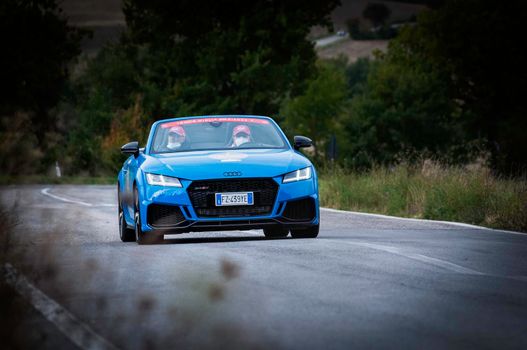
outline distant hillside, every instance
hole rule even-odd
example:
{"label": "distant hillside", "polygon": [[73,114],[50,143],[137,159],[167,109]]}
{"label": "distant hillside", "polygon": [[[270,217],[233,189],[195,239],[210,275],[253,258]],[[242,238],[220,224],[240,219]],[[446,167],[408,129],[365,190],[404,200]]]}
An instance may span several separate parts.
{"label": "distant hillside", "polygon": [[[93,31],[93,38],[84,40],[82,47],[84,53],[88,55],[94,55],[106,42],[118,40],[120,34],[126,25],[125,19],[122,9],[123,0],[63,0],[60,4],[72,25],[87,28]],[[403,21],[425,9],[425,5],[420,5],[382,0],[342,0],[342,5],[335,9],[331,15],[335,30],[346,30],[345,20],[352,18],[359,18],[363,27],[369,28],[369,22],[362,17],[363,9],[371,2],[385,3],[391,10],[390,22]],[[371,54],[371,48],[385,49],[386,43],[380,43],[366,42],[362,44],[351,44],[347,41],[319,51],[320,57],[330,57],[343,53],[349,56],[351,60]],[[321,37],[329,34],[325,28],[315,27],[310,34],[310,38]]]}
{"label": "distant hillside", "polygon": [[317,50],[318,57],[323,59],[334,58],[343,55],[347,57],[349,62],[354,62],[358,59],[364,57],[372,57],[375,50],[386,51],[388,44],[388,40],[362,40],[360,41],[347,39],[340,42],[318,49]]}
{"label": "distant hillside", "polygon": [[[335,31],[342,30],[347,31],[346,24],[347,19],[358,18],[362,27],[367,28],[371,27],[369,21],[363,18],[362,14],[364,10],[369,3],[383,3],[390,9],[391,13],[388,22],[392,23],[406,20],[426,9],[426,6],[417,4],[397,2],[382,0],[341,0],[342,5],[338,7],[332,12],[331,17]],[[310,35],[312,38],[316,38],[327,35],[328,31],[324,28],[320,27],[314,27]]]}
{"label": "distant hillside", "polygon": [[86,28],[93,31],[93,38],[87,38],[82,43],[82,49],[84,53],[91,56],[95,54],[103,45],[109,41],[114,41],[118,39],[120,34],[126,25],[124,15],[122,11],[122,0],[63,0],[59,3],[71,25]]}

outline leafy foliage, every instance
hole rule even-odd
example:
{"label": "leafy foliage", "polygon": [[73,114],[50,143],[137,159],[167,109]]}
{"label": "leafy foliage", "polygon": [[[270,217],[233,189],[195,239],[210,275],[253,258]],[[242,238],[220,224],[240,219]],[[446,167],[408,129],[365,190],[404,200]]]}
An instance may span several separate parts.
{"label": "leafy foliage", "polygon": [[171,99],[170,106],[179,105],[185,106],[185,110],[194,113],[244,113],[275,114],[281,99],[287,92],[298,93],[303,87],[302,82],[312,74],[315,57],[312,44],[305,39],[311,27],[318,24],[329,25],[329,14],[339,1],[314,1],[310,2],[292,1],[232,1],[228,3],[213,1],[186,2],[165,0],[161,1],[127,0],[124,8],[129,28],[131,44],[144,45],[150,53],[164,52],[174,63],[160,74],[158,82],[170,88],[175,85],[185,87]]}
{"label": "leafy foliage", "polygon": [[527,127],[527,107],[521,102],[527,91],[527,70],[525,63],[527,58],[521,44],[524,40],[523,27],[527,5],[524,1],[517,1],[498,2],[489,0],[450,0],[436,10],[423,13],[418,19],[418,25],[408,29],[397,41],[401,51],[428,65],[425,74],[434,75],[444,81],[447,95],[451,100],[456,101],[465,116],[467,138],[483,137],[488,139],[493,156],[493,167],[506,172],[520,170],[527,166],[527,140],[523,132]]}
{"label": "leafy foliage", "polygon": [[79,43],[85,32],[68,26],[66,19],[60,16],[61,11],[54,0],[5,0],[0,3],[0,41],[3,49],[0,58],[0,66],[2,67],[0,103],[0,113],[5,115],[13,113],[18,110],[33,111],[45,111],[56,105],[62,92],[62,88],[68,76],[67,64],[80,53]]}
{"label": "leafy foliage", "polygon": [[319,156],[319,151],[332,134],[338,130],[338,125],[339,117],[343,109],[347,95],[347,88],[344,71],[345,67],[345,62],[337,62],[324,62],[319,64],[317,75],[308,81],[306,91],[301,95],[294,98],[285,100],[280,112],[281,116],[285,118],[285,126],[287,130],[292,131],[296,133],[308,135],[312,138],[315,146],[315,157]]}
{"label": "leafy foliage", "polygon": [[[233,1],[226,4],[214,1],[188,2],[127,0],[124,7],[128,28],[118,44],[106,47],[92,60],[88,62],[84,74],[74,81],[70,101],[76,116],[70,135],[69,152],[73,168],[82,169],[91,174],[97,173],[101,168],[113,171],[119,162],[118,143],[124,141],[123,130],[127,131],[128,138],[146,136],[150,123],[164,117],[210,114],[252,114],[275,115],[285,96],[296,96],[305,89],[305,80],[314,74],[316,58],[312,43],[305,39],[312,25],[329,25],[329,14],[339,1],[288,2],[276,1]],[[134,126],[133,131],[127,124],[131,119]]]}
{"label": "leafy foliage", "polygon": [[51,109],[55,107],[61,98],[68,78],[68,67],[80,52],[80,41],[88,32],[69,26],[55,0],[5,0],[0,3],[0,41],[2,45],[0,81],[0,140],[2,146],[0,150],[0,166],[5,174],[24,174],[46,171],[46,165],[56,162],[56,149],[62,138],[57,129],[57,119]]}
{"label": "leafy foliage", "polygon": [[448,97],[446,86],[441,78],[428,72],[420,62],[415,62],[413,56],[406,56],[397,43],[393,43],[387,56],[383,57],[372,67],[367,79],[367,85],[363,88],[363,92],[354,96],[344,122],[344,127],[352,142],[348,153],[352,156],[345,160],[349,164],[360,167],[378,163],[393,163],[399,154],[410,151],[439,153],[444,152],[453,144],[460,142],[462,138],[456,124],[460,117],[459,112],[455,105]]}
{"label": "leafy foliage", "polygon": [[94,174],[102,169],[114,170],[121,156],[115,150],[126,137],[144,138],[151,122],[159,118],[186,115],[243,113],[272,115],[283,125],[288,133],[301,133],[315,139],[317,160],[323,159],[329,139],[336,134],[341,164],[358,168],[367,168],[379,163],[393,165],[402,157],[410,161],[423,154],[452,163],[464,162],[482,152],[490,151],[494,167],[501,170],[516,169],[527,164],[523,131],[526,125],[525,109],[519,101],[525,92],[524,54],[516,43],[521,41],[518,17],[524,6],[517,1],[500,4],[490,1],[484,2],[449,0],[422,14],[414,27],[404,27],[385,54],[378,53],[373,61],[363,59],[349,65],[343,60],[316,63],[313,45],[304,38],[313,24],[328,24],[328,14],[337,2],[232,1],[225,5],[210,1],[195,3],[167,1],[126,0],[125,7],[128,29],[118,44],[107,47],[88,63],[83,75],[74,81],[67,111],[62,118],[68,121],[68,153],[71,159],[71,168]]}
{"label": "leafy foliage", "polygon": [[526,12],[525,3],[520,1],[507,2],[450,0],[435,10],[426,11],[418,17],[417,25],[404,28],[397,38],[392,41],[386,54],[378,56],[378,61],[370,71],[366,85],[362,93],[354,96],[348,115],[344,122],[349,138],[354,140],[349,151],[348,165],[362,166],[374,163],[395,163],[400,154],[426,153],[435,156],[448,154],[452,160],[461,160],[484,143],[490,152],[493,168],[506,172],[519,172],[527,166],[527,139],[522,135],[527,125],[527,108],[519,102],[527,91],[527,73],[524,63],[527,57],[518,44],[523,41],[520,17]]}

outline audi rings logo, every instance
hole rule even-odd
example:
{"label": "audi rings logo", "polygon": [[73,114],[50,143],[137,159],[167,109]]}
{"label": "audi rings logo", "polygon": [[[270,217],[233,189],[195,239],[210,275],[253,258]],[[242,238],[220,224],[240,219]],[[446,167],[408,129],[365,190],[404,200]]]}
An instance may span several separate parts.
{"label": "audi rings logo", "polygon": [[225,172],[224,171],[223,176],[228,177],[242,176],[241,175],[243,174],[239,171],[227,171],[229,172]]}

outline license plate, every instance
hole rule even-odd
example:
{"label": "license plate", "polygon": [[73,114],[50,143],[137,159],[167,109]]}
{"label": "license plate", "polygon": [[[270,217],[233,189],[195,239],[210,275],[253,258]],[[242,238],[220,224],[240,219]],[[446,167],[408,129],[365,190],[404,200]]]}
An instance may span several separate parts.
{"label": "license plate", "polygon": [[215,193],[215,206],[229,206],[250,205],[254,205],[254,197],[253,192],[233,192],[229,193]]}

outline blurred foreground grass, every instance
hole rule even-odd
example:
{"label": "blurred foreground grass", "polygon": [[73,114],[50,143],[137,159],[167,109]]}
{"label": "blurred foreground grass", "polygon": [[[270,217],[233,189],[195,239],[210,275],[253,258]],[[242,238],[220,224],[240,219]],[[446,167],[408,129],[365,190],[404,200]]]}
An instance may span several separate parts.
{"label": "blurred foreground grass", "polygon": [[337,168],[322,170],[319,175],[321,206],[339,209],[415,218],[464,222],[489,227],[527,232],[527,179],[509,179],[494,177],[486,167],[477,165],[462,167],[443,166],[426,160],[421,166],[401,165],[389,168],[378,167],[364,173],[350,173]]}

